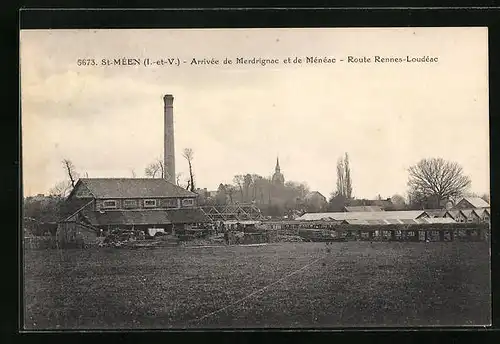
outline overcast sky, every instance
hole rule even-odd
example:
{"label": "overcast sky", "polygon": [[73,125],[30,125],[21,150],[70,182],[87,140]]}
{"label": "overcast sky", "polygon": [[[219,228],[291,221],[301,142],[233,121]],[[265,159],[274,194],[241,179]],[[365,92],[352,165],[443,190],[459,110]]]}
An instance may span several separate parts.
{"label": "overcast sky", "polygon": [[[407,167],[426,157],[440,157],[460,163],[472,180],[471,192],[489,192],[489,145],[487,55],[487,28],[411,28],[405,29],[289,29],[217,30],[50,30],[21,32],[22,138],[24,195],[46,193],[56,183],[66,177],[60,160],[67,158],[73,161],[78,171],[88,173],[89,177],[132,177],[132,170],[142,177],[147,163],[163,156],[163,94],[172,94],[174,98],[176,169],[188,176],[187,164],[182,157],[183,147],[194,149],[194,169],[198,187],[216,189],[220,182],[229,183],[235,174],[252,173],[269,176],[273,173],[277,154],[286,180],[302,181],[327,196],[335,189],[337,158],[346,152],[350,154],[354,196],[368,198],[406,193]],[[242,65],[196,66],[188,64],[192,58],[255,58],[288,58],[309,56],[336,57],[338,63],[317,65]],[[177,58],[188,61],[179,67],[103,66],[85,67],[77,66],[78,58],[111,59],[122,58]],[[434,56],[439,58],[439,63],[353,64],[338,61],[349,56]]]}

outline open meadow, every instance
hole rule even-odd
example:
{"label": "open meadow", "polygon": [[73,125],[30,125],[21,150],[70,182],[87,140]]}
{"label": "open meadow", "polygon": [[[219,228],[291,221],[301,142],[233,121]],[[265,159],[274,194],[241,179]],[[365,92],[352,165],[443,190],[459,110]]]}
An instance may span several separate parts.
{"label": "open meadow", "polygon": [[280,243],[263,246],[167,247],[152,249],[132,249],[96,248],[84,250],[50,250],[26,251],[24,257],[24,309],[25,329],[70,329],[239,328],[266,327],[289,328],[372,326],[429,326],[486,325],[490,323],[490,280],[489,245],[484,242],[446,242],[424,243],[380,242],[341,242],[328,245],[321,243]]}

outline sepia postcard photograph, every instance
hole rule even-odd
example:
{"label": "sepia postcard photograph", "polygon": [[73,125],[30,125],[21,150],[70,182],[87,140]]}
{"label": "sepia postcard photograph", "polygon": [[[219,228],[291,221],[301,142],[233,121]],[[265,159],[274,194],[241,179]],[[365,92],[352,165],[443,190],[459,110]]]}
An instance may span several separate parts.
{"label": "sepia postcard photograph", "polygon": [[491,326],[489,112],[487,27],[407,27],[397,28],[164,29],[82,29],[20,30],[20,49],[22,189],[22,328],[26,331],[49,330],[303,329],[479,327]]}

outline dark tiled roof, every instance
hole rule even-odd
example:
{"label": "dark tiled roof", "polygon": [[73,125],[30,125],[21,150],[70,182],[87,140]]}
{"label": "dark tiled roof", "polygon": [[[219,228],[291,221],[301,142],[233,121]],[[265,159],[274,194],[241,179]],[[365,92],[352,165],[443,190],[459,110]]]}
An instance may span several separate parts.
{"label": "dark tiled roof", "polygon": [[161,209],[149,210],[122,210],[94,211],[86,212],[85,216],[91,224],[95,226],[104,225],[162,225],[174,223],[174,224],[199,223],[209,222],[211,220],[198,208],[187,208],[185,209],[181,209],[165,210]]}
{"label": "dark tiled roof", "polygon": [[190,223],[201,223],[210,222],[210,220],[201,209],[197,208],[187,208],[183,209],[179,209],[167,210],[168,216],[171,222],[175,224]]}
{"label": "dark tiled roof", "polygon": [[104,225],[161,225],[170,224],[171,222],[168,217],[166,212],[163,210],[125,210],[123,211],[112,210],[103,212],[96,211],[88,212],[86,216],[90,223],[95,226]]}
{"label": "dark tiled roof", "polygon": [[173,197],[195,197],[198,195],[163,179],[155,178],[81,178],[79,181],[87,187],[96,198],[150,198]]}

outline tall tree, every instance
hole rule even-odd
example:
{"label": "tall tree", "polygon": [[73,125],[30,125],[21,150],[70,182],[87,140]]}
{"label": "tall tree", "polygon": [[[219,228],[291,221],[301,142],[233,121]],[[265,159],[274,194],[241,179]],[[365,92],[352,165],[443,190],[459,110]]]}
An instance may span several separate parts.
{"label": "tall tree", "polygon": [[408,170],[409,174],[408,185],[410,195],[422,197],[432,200],[435,206],[440,207],[441,201],[458,197],[462,195],[471,184],[470,178],[464,174],[463,169],[458,163],[445,160],[441,158],[429,158],[420,160],[417,164],[410,166]]}
{"label": "tall tree", "polygon": [[346,151],[344,161],[344,190],[345,194],[344,194],[347,199],[351,199],[352,197],[352,184],[350,167],[348,154]]}
{"label": "tall tree", "polygon": [[74,165],[71,160],[67,159],[63,159],[63,161],[62,162],[65,169],[68,177],[70,181],[71,187],[72,188],[74,188],[75,185],[78,178],[79,178]]}
{"label": "tall tree", "polygon": [[234,202],[234,197],[233,197],[236,190],[235,189],[233,185],[227,184],[226,184],[224,188],[226,193],[229,198],[230,204],[233,204]]}
{"label": "tall tree", "polygon": [[344,183],[344,171],[345,173],[344,166],[344,162],[342,158],[339,158],[337,162],[337,187],[336,194],[340,196],[345,196]]}
{"label": "tall tree", "polygon": [[351,173],[348,153],[345,153],[345,157],[340,157],[337,161],[337,179],[335,195],[340,196],[348,200],[352,198],[352,189],[353,191]]}
{"label": "tall tree", "polygon": [[195,184],[193,171],[192,164],[194,153],[192,149],[190,148],[185,148],[183,152],[183,157],[187,160],[189,168],[189,174],[190,178],[189,187],[190,191],[194,192],[195,190]]}
{"label": "tall tree", "polygon": [[251,174],[252,182],[252,200],[260,199],[261,186],[262,182],[261,181],[262,177],[260,175],[256,174]]}
{"label": "tall tree", "polygon": [[249,202],[251,200],[250,189],[251,184],[252,186],[253,180],[251,174],[246,174],[244,177],[243,183],[244,191],[244,200],[245,202]]}
{"label": "tall tree", "polygon": [[217,191],[215,198],[215,203],[218,205],[225,205],[227,202],[227,196],[226,189],[225,185],[221,183],[218,188]]}
{"label": "tall tree", "polygon": [[244,197],[244,188],[243,190],[244,176],[242,175],[235,175],[233,178],[233,182],[236,186],[240,192],[241,196],[241,200],[243,201]]}

